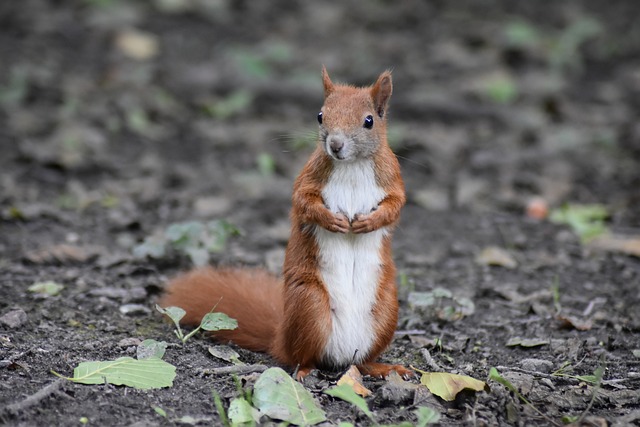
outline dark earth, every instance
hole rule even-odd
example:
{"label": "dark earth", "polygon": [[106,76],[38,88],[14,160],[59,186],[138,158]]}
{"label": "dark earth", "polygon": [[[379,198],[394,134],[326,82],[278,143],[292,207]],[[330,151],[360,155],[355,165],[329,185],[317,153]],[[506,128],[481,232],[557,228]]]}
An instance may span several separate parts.
{"label": "dark earth", "polygon": [[[217,391],[226,407],[238,393],[234,375],[207,372],[230,364],[209,355],[210,341],[201,334],[181,345],[153,305],[170,277],[193,266],[190,258],[178,249],[144,257],[138,245],[173,224],[224,219],[242,230],[209,258],[210,264],[264,266],[278,272],[286,245],[291,184],[312,149],[322,97],[320,70],[324,63],[335,81],[370,85],[385,68],[393,69],[394,91],[390,107],[390,141],[400,160],[409,198],[394,240],[401,310],[397,336],[382,360],[428,370],[468,375],[484,381],[493,366],[531,403],[526,404],[499,382],[488,381],[490,391],[462,393],[448,403],[426,391],[366,377],[364,383],[374,394],[366,399],[379,424],[416,423],[415,408],[425,405],[441,413],[440,425],[574,425],[617,426],[640,425],[640,49],[640,5],[636,0],[539,2],[531,1],[298,1],[155,0],[143,2],[110,0],[0,1],[0,424],[21,426],[88,425],[104,426],[223,425],[212,395]],[[148,338],[170,342],[164,359],[178,368],[173,387],[149,390],[105,384],[85,386],[56,378],[51,370],[70,377],[78,363],[135,356],[137,343]],[[601,204],[606,208],[608,236],[629,239],[626,247],[589,243],[568,226],[526,215],[532,199],[552,210],[568,205]],[[322,393],[341,373],[319,372],[305,382],[333,424],[369,425],[371,421],[352,405]],[[31,292],[28,287],[48,280],[65,286],[56,296]],[[270,357],[236,348],[244,363],[275,366]],[[420,306],[418,293],[449,290],[431,306]],[[239,382],[249,390],[259,374],[238,374]],[[487,248],[497,248],[497,255],[487,257]]]}

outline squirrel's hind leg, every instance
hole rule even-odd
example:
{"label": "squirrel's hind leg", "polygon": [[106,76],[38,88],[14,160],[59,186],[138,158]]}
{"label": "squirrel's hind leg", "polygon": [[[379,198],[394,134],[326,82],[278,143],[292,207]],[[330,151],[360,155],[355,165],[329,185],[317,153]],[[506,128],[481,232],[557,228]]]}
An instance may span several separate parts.
{"label": "squirrel's hind leg", "polygon": [[407,379],[415,377],[415,372],[401,365],[396,365],[386,364],[374,362],[371,362],[356,366],[363,375],[368,375],[373,377],[384,378],[386,377],[393,371],[397,372],[403,378]]}

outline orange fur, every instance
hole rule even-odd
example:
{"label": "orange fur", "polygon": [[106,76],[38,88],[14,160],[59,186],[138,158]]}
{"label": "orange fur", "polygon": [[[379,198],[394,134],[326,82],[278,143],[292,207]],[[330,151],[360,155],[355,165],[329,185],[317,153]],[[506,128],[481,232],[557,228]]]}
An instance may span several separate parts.
{"label": "orange fur", "polygon": [[[402,366],[376,363],[377,358],[391,342],[397,323],[398,307],[394,265],[391,252],[391,232],[398,219],[405,200],[404,187],[398,162],[386,141],[386,107],[392,91],[391,72],[383,72],[373,86],[362,88],[334,84],[323,67],[322,76],[325,98],[322,111],[326,119],[321,128],[318,146],[294,183],[291,216],[291,236],[287,246],[282,281],[262,270],[204,268],[182,275],[169,284],[167,293],[159,303],[163,306],[173,305],[185,308],[187,313],[184,323],[195,324],[217,304],[216,311],[221,311],[238,320],[238,330],[216,332],[218,338],[231,341],[250,350],[267,352],[286,365],[299,368],[298,379],[302,378],[314,368],[328,365],[336,368],[335,362],[325,360],[324,352],[332,329],[332,312],[335,308],[321,274],[321,261],[315,232],[317,227],[341,234],[363,234],[386,227],[388,233],[383,237],[380,249],[380,269],[377,283],[371,283],[375,288],[375,302],[371,310],[373,322],[373,343],[359,366],[365,375],[386,376],[392,369],[406,376],[411,372]],[[384,197],[373,211],[348,218],[343,214],[331,212],[324,203],[322,192],[332,173],[334,162],[325,145],[328,130],[344,132],[358,156],[373,160],[375,181],[384,192]],[[374,125],[363,130],[363,119],[369,115],[374,116]]]}

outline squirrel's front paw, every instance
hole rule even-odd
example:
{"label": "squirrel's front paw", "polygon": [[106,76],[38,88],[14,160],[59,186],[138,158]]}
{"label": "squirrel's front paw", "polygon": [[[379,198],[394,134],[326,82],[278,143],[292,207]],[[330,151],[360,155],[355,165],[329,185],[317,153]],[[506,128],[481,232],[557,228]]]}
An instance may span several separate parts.
{"label": "squirrel's front paw", "polygon": [[357,214],[351,224],[351,231],[356,234],[368,233],[373,231],[380,227],[376,223],[372,214],[365,215],[361,214]]}
{"label": "squirrel's front paw", "polygon": [[338,213],[333,215],[333,217],[327,228],[331,232],[343,233],[348,233],[350,230],[350,224],[348,218],[344,214]]}

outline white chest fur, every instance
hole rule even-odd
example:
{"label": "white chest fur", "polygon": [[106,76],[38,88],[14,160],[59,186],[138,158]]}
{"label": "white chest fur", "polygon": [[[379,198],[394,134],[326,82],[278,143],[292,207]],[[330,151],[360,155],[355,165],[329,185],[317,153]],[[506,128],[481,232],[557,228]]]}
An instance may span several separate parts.
{"label": "white chest fur", "polygon": [[[333,233],[319,227],[315,230],[319,249],[320,269],[323,280],[329,292],[332,312],[332,330],[324,352],[324,362],[334,365],[343,365],[351,363],[362,363],[362,358],[367,355],[374,341],[372,311],[375,300],[380,270],[380,246],[387,229],[381,229],[365,234],[348,234]],[[367,214],[374,210],[385,196],[384,191],[376,184],[373,161],[362,161],[336,164],[322,193],[324,202],[331,211],[343,213],[351,220],[358,214]]]}

